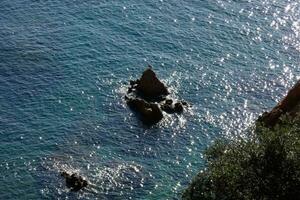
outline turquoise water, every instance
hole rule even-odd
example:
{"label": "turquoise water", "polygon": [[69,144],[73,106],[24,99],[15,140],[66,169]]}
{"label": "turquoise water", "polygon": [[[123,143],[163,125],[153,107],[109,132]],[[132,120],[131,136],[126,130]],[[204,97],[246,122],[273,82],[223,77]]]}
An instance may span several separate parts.
{"label": "turquoise water", "polygon": [[[272,108],[300,76],[300,2],[284,0],[259,0],[237,1],[232,0],[202,1],[191,0],[185,2],[177,0],[143,1],[132,0],[122,1],[97,1],[57,0],[49,1],[27,0],[1,0],[0,5],[0,169],[0,199],[180,199],[180,194],[200,168],[204,166],[202,151],[215,139],[222,137],[232,138],[247,137],[243,132],[263,111]],[[187,100],[193,107],[182,115],[166,115],[165,120],[151,128],[144,127],[126,106],[122,98],[125,94],[127,80],[140,77],[147,64],[153,65],[160,78],[171,88],[173,98]],[[92,184],[82,192],[72,193],[67,190],[59,174],[62,170],[78,172]]]}

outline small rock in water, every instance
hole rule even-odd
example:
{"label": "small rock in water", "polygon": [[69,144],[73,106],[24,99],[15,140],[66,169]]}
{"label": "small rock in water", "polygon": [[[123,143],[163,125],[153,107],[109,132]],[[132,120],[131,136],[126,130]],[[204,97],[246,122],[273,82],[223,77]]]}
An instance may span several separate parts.
{"label": "small rock in water", "polygon": [[175,103],[175,108],[174,106],[175,112],[179,113],[183,112],[183,106],[180,102],[176,102],[178,103]]}
{"label": "small rock in water", "polygon": [[145,124],[149,124],[149,125],[157,123],[163,118],[163,115],[158,105],[154,103],[149,103],[141,99],[135,98],[128,98],[127,96],[126,101],[129,107],[137,112],[140,116],[142,120]]}
{"label": "small rock in water", "polygon": [[172,114],[170,113],[174,113],[174,108],[172,104],[166,104],[168,103],[161,105],[161,109],[167,113]]}
{"label": "small rock in water", "polygon": [[189,105],[188,104],[187,102],[183,101],[181,101],[181,104],[185,106]]}
{"label": "small rock in water", "polygon": [[78,191],[83,188],[87,186],[88,184],[88,182],[82,178],[82,177],[75,173],[74,173],[70,175],[69,173],[65,172],[61,172],[61,176],[63,176],[65,178],[66,182],[66,186],[69,188],[71,188],[71,191]]}
{"label": "small rock in water", "polygon": [[166,112],[170,114],[175,113],[182,113],[184,109],[183,104],[180,102],[176,102],[173,106],[173,101],[168,99],[169,100],[166,100],[164,104],[161,105],[161,109]]}

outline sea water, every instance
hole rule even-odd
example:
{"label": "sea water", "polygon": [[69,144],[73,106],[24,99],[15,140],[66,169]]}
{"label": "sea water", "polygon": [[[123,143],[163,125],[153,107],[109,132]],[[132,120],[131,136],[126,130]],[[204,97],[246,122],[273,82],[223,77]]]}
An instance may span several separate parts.
{"label": "sea water", "polygon": [[[187,1],[173,0],[135,0],[119,1],[97,0],[0,0],[0,187],[0,199],[142,199],[179,199],[183,190],[197,173],[205,167],[203,151],[217,138],[237,139],[247,137],[246,130],[261,113],[272,108],[285,95],[287,91],[300,77],[300,2],[290,0],[191,0]],[[181,115],[166,115],[162,122],[150,128],[143,125],[127,107],[123,98],[127,90],[128,81],[139,77],[148,64],[152,65],[159,78],[170,87],[172,98],[187,101],[192,106]],[[60,175],[60,171],[77,172],[89,181],[90,185],[85,189],[76,193],[69,191]]]}

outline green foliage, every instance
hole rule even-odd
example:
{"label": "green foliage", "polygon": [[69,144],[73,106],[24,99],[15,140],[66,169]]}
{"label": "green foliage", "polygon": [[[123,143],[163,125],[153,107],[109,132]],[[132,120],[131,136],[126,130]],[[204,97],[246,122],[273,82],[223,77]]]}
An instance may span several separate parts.
{"label": "green foliage", "polygon": [[184,191],[183,200],[211,200],[215,199],[219,200],[254,199],[268,199],[272,200],[279,199],[300,199],[300,125],[299,120],[292,121],[285,119],[283,123],[271,130],[258,124],[253,134],[250,139],[237,141],[218,141],[206,151],[207,169],[196,176],[188,188]]}

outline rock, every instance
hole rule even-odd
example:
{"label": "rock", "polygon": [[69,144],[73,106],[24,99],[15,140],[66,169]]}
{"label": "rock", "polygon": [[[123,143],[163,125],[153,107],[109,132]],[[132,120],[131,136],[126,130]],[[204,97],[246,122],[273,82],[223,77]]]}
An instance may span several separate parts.
{"label": "rock", "polygon": [[283,112],[280,108],[273,108],[272,111],[268,112],[264,112],[258,119],[259,122],[263,122],[266,126],[271,128],[272,127],[273,127],[278,123],[281,116],[282,116]]}
{"label": "rock", "polygon": [[181,104],[184,106],[188,106],[188,103],[185,101],[181,101]]}
{"label": "rock", "polygon": [[153,70],[152,70],[150,66],[148,69],[143,72],[142,76],[138,82],[136,89],[144,98],[151,99],[157,99],[161,97],[169,94],[168,90],[164,84],[159,80]]}
{"label": "rock", "polygon": [[78,191],[83,188],[87,186],[88,184],[88,182],[82,178],[82,177],[75,173],[74,173],[71,175],[66,172],[62,172],[61,175],[62,176],[65,178],[66,182],[66,185],[69,189],[70,187],[72,191]]}
{"label": "rock", "polygon": [[177,113],[182,113],[184,108],[183,107],[182,103],[180,102],[176,102],[173,106],[173,100],[169,99],[168,99],[164,102],[165,103],[161,105],[161,109],[166,112],[170,114]]}
{"label": "rock", "polygon": [[131,86],[135,85],[136,83],[136,81],[130,80],[129,82]]}
{"label": "rock", "polygon": [[129,107],[137,112],[140,116],[143,122],[150,125],[158,123],[163,117],[163,116],[162,112],[157,104],[153,103],[149,103],[141,99],[135,98],[125,98]]}
{"label": "rock", "polygon": [[178,102],[176,104],[175,102],[174,110],[175,108],[175,112],[180,113],[184,112],[183,111],[183,107],[182,103]]}
{"label": "rock", "polygon": [[161,104],[161,109],[167,113],[171,114],[174,113],[175,113],[174,106],[172,104],[168,104],[166,103],[162,105]]}
{"label": "rock", "polygon": [[280,117],[285,114],[293,115],[300,111],[295,108],[300,104],[300,81],[298,81],[283,99],[269,112],[265,112],[262,116],[259,117],[258,121],[263,122],[266,126],[270,127],[274,127],[280,120]]}
{"label": "rock", "polygon": [[133,88],[130,87],[130,89],[129,87],[127,93],[129,94],[133,92]]}
{"label": "rock", "polygon": [[138,84],[139,83],[139,79],[135,80],[134,82],[134,80],[130,80],[129,82],[131,86],[134,86]]}
{"label": "rock", "polygon": [[171,99],[167,99],[166,101],[165,99],[165,104],[172,105],[173,104],[173,100]]}

